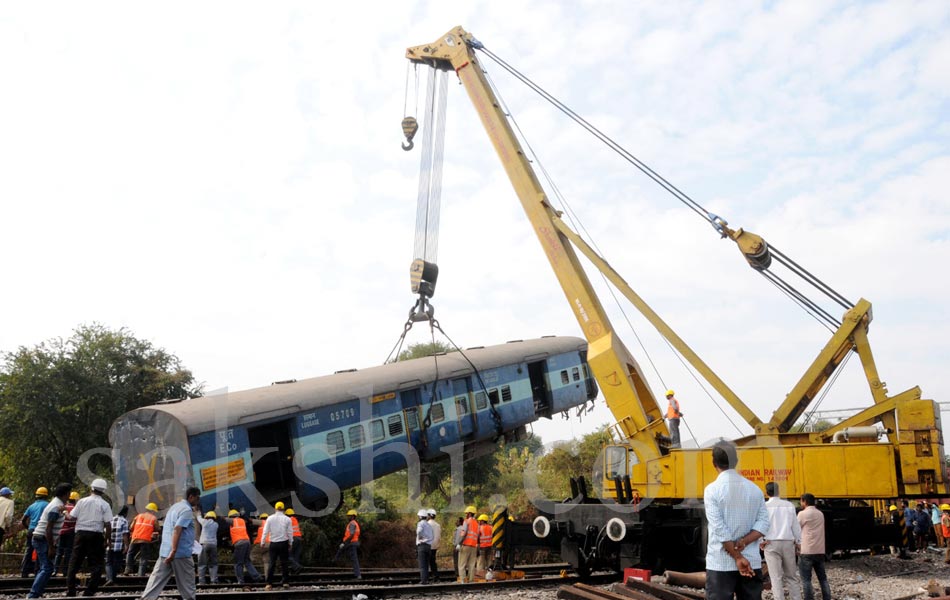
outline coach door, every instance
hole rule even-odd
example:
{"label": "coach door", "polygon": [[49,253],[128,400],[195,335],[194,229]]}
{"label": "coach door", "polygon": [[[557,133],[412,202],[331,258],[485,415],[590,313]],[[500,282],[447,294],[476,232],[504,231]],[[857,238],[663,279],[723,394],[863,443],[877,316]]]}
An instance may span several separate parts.
{"label": "coach door", "polygon": [[459,433],[459,438],[463,440],[472,437],[477,429],[476,415],[472,406],[471,383],[470,377],[466,377],[452,380],[452,386],[455,408],[458,421]]}
{"label": "coach door", "polygon": [[286,496],[289,491],[296,489],[297,481],[293,472],[293,454],[291,440],[291,420],[283,420],[248,429],[248,439],[252,457],[255,486],[262,495],[269,500]]}
{"label": "coach door", "polygon": [[399,394],[402,402],[406,433],[409,444],[420,451],[421,426],[420,405],[419,407],[421,396],[420,389],[416,388],[417,389],[405,390]]}

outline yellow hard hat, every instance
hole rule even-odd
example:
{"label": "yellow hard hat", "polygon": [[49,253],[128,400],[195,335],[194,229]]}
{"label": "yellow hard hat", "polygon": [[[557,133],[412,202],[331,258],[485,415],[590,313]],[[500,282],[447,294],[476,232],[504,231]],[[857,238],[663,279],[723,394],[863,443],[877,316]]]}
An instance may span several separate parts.
{"label": "yellow hard hat", "polygon": [[892,504],[892,505],[889,506],[889,510],[892,511],[893,511],[897,510],[897,506]]}
{"label": "yellow hard hat", "polygon": [[346,512],[347,516],[357,516],[358,514],[356,510],[355,509],[351,509]]}
{"label": "yellow hard hat", "polygon": [[479,521],[483,521],[488,522],[489,519],[487,515],[486,514],[482,514],[478,516],[477,520]]}
{"label": "yellow hard hat", "polygon": [[215,512],[213,511],[208,511],[205,516],[205,518],[212,519],[218,518]]}
{"label": "yellow hard hat", "polygon": [[277,510],[279,511],[284,509],[285,507],[284,503],[282,502],[277,502],[275,505],[275,510]]}
{"label": "yellow hard hat", "polygon": [[943,511],[950,511],[950,504],[945,503],[940,505],[940,510]]}
{"label": "yellow hard hat", "polygon": [[295,515],[295,511],[291,508],[287,508],[289,509],[286,509],[285,513],[287,516],[291,516]]}
{"label": "yellow hard hat", "polygon": [[666,391],[666,395],[667,397],[672,396],[674,395],[674,391],[671,389],[669,389]]}
{"label": "yellow hard hat", "polygon": [[48,496],[49,494],[48,489],[44,486],[38,487],[35,493],[36,496]]}
{"label": "yellow hard hat", "polygon": [[158,506],[154,503],[148,503],[146,506],[146,510],[153,511],[157,511],[159,510]]}
{"label": "yellow hard hat", "polygon": [[69,496],[70,501],[71,500],[77,500],[81,497],[77,491],[72,491]]}
{"label": "yellow hard hat", "polygon": [[228,512],[228,517],[236,517],[240,516],[240,514],[238,510],[232,509]]}
{"label": "yellow hard hat", "polygon": [[465,511],[466,513],[470,513],[474,515],[477,511],[476,507],[471,505],[467,507],[466,507]]}
{"label": "yellow hard hat", "polygon": [[268,518],[268,514],[266,513],[261,513],[258,517],[262,520],[264,520]]}

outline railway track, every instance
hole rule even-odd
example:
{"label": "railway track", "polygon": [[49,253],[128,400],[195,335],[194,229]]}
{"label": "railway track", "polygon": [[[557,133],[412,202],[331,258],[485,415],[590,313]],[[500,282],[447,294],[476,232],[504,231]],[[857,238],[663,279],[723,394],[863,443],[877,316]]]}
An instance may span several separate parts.
{"label": "railway track", "polygon": [[[203,586],[199,587],[199,596],[202,590],[209,591],[218,600],[253,597],[263,599],[295,598],[299,600],[316,599],[341,599],[350,600],[357,594],[364,594],[370,598],[388,598],[420,594],[442,594],[469,591],[498,591],[566,585],[582,581],[596,585],[619,581],[621,575],[614,573],[596,574],[582,580],[576,576],[563,576],[542,572],[522,579],[464,584],[455,582],[433,583],[422,585],[404,578],[373,574],[359,581],[341,579],[337,580],[292,580],[291,588],[285,589],[264,590],[264,584],[237,586],[233,583]],[[95,598],[114,598],[123,600],[137,598],[144,587],[146,578],[135,577],[129,583],[101,588]],[[0,594],[22,596],[27,593],[32,580],[21,578],[0,578]],[[53,578],[47,588],[45,594],[64,593],[63,578]],[[174,581],[166,587],[166,593],[175,593]]]}

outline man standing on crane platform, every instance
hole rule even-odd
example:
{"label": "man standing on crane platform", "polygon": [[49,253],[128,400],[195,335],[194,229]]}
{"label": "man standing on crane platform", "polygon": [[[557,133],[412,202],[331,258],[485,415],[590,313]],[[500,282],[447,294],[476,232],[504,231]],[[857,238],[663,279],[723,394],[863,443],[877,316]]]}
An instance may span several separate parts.
{"label": "man standing on crane platform", "polygon": [[683,416],[680,410],[680,406],[674,395],[674,391],[670,389],[665,393],[669,403],[666,416],[668,420],[668,424],[671,442],[670,448],[681,448],[679,430],[680,418]]}

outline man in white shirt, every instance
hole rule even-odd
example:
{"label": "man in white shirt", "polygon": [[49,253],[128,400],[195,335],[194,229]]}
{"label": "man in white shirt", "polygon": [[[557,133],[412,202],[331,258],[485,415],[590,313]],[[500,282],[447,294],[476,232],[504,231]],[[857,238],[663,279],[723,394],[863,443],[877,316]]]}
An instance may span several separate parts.
{"label": "man in white shirt", "polygon": [[432,528],[428,521],[428,511],[425,509],[421,509],[417,512],[419,519],[416,530],[416,542],[418,562],[420,570],[420,583],[424,585],[428,583],[430,552],[431,554],[431,544],[433,540],[433,533]]}
{"label": "man in white shirt", "polygon": [[14,502],[12,498],[14,492],[8,487],[3,487],[0,491],[0,540],[2,540],[7,530],[9,530],[13,523],[14,511]]}
{"label": "man in white shirt", "polygon": [[428,520],[433,532],[433,540],[431,544],[430,560],[429,565],[429,575],[438,582],[439,578],[437,563],[437,552],[440,546],[440,541],[442,533],[441,526],[435,519],[437,514],[435,510],[430,508],[428,511]]}
{"label": "man in white shirt", "polygon": [[94,596],[98,590],[104,565],[105,549],[105,541],[111,537],[111,521],[113,516],[111,507],[102,496],[108,486],[104,479],[98,478],[92,482],[90,495],[79,500],[70,515],[76,520],[74,545],[67,576],[67,596],[75,596],[77,574],[85,560],[89,563],[90,575],[89,581],[84,592],[84,596]]}
{"label": "man in white shirt", "polygon": [[275,507],[275,514],[271,516],[264,522],[262,540],[270,540],[267,542],[270,561],[267,573],[267,581],[266,590],[271,590],[276,569],[276,559],[280,557],[282,568],[282,586],[288,589],[290,572],[289,555],[290,548],[294,541],[292,520],[284,512],[285,506],[283,502],[276,502]]}
{"label": "man in white shirt", "polygon": [[789,600],[801,600],[802,591],[799,571],[796,561],[796,548],[801,542],[801,529],[796,514],[795,506],[780,497],[778,484],[770,481],[766,486],[766,493],[769,499],[765,504],[769,514],[769,532],[763,544],[765,557],[768,567],[772,588],[773,597],[779,600],[783,597],[783,588],[787,587]]}

